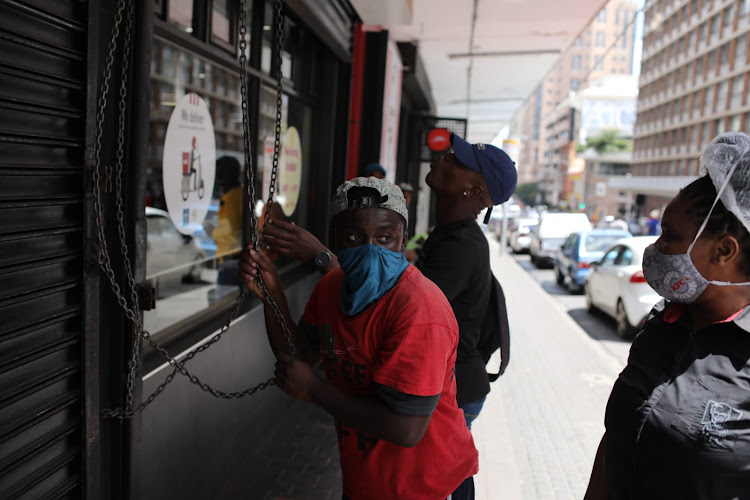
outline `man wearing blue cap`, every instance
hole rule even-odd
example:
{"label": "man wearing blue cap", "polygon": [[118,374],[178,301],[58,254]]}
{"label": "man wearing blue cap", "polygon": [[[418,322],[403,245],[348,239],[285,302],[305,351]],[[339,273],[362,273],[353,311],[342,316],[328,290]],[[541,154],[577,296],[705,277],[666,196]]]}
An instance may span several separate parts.
{"label": "man wearing blue cap", "polygon": [[363,176],[368,177],[375,177],[379,179],[385,179],[387,174],[385,169],[380,163],[374,162],[367,165],[363,170]]}
{"label": "man wearing blue cap", "polygon": [[517,171],[514,163],[502,149],[486,144],[470,144],[453,133],[450,139],[454,151],[433,163],[426,179],[436,198],[436,226],[424,245],[417,266],[425,276],[438,285],[450,302],[459,325],[459,340],[456,365],[457,403],[464,411],[468,427],[480,412],[490,387],[484,361],[477,348],[481,326],[490,296],[492,274],[490,267],[489,247],[485,235],[476,222],[477,214],[488,208],[485,223],[493,206],[506,202],[514,192],[517,181]]}

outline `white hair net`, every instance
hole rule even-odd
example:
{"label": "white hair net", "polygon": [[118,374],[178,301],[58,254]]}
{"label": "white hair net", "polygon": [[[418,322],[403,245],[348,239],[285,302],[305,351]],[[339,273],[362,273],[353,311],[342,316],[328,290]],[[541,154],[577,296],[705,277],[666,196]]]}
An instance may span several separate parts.
{"label": "white hair net", "polygon": [[741,132],[727,132],[716,136],[706,148],[700,159],[700,175],[708,174],[712,181],[719,198],[726,208],[733,213],[750,233],[750,137]]}

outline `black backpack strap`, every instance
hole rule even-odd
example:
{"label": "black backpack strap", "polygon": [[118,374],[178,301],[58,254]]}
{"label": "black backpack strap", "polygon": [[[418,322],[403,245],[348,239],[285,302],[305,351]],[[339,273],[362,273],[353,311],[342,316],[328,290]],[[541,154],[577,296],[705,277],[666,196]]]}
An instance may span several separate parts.
{"label": "black backpack strap", "polygon": [[494,382],[503,374],[507,367],[510,359],[510,343],[509,328],[505,296],[502,287],[493,274],[491,282],[490,304],[495,306],[496,321],[499,326],[501,363],[497,373],[493,373],[487,372],[490,382]]}

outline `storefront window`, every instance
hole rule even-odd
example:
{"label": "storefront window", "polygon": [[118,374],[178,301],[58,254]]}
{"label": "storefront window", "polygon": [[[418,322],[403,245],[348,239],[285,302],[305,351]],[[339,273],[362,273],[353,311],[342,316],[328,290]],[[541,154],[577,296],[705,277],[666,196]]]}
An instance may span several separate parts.
{"label": "storefront window", "polygon": [[223,42],[231,46],[234,41],[233,20],[233,16],[229,6],[229,0],[214,0],[212,5],[211,32],[213,41]]}
{"label": "storefront window", "polygon": [[216,302],[238,292],[237,263],[242,237],[242,219],[245,202],[241,181],[244,170],[241,109],[239,99],[239,76],[236,70],[216,64],[156,36],[154,40],[151,81],[152,93],[146,200],[147,237],[146,280],[157,289],[157,308],[145,313],[145,326],[152,332],[157,332],[198,312]]}
{"label": "storefront window", "polygon": [[[279,161],[275,199],[282,210],[284,220],[292,221],[303,227],[309,227],[309,212],[303,208],[309,205],[310,193],[305,187],[309,185],[310,170],[309,163],[311,153],[310,148],[312,129],[312,109],[298,100],[282,95],[281,149]],[[258,178],[263,180],[262,188],[263,200],[267,200],[272,165],[275,134],[276,91],[268,87],[261,87],[257,166],[260,173]],[[275,216],[280,217],[282,213],[276,212]],[[260,212],[256,209],[256,215],[260,217]]]}
{"label": "storefront window", "polygon": [[168,22],[182,29],[188,33],[193,33],[193,0],[168,0]]}

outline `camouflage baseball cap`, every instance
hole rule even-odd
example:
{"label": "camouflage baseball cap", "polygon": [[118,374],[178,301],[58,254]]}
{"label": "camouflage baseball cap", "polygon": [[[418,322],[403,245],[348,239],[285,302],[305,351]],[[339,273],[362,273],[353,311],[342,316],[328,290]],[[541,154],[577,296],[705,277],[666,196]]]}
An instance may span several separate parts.
{"label": "camouflage baseball cap", "polygon": [[[340,213],[350,209],[359,208],[369,208],[373,207],[384,208],[394,211],[403,217],[408,224],[408,213],[404,197],[400,188],[394,184],[386,180],[373,177],[357,177],[341,184],[337,189],[333,197],[331,204],[332,218]],[[370,188],[376,190],[380,196],[376,199],[369,197],[355,197],[351,196],[353,188]]]}

